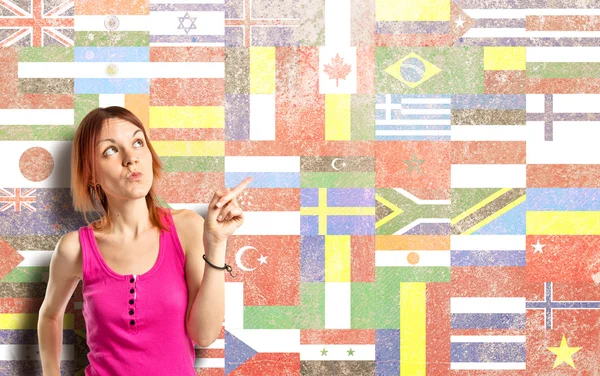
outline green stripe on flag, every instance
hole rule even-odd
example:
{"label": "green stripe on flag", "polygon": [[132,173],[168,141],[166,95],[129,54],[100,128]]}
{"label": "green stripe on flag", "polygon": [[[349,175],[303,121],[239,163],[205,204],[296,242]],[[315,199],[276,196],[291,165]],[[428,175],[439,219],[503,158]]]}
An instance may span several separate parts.
{"label": "green stripe on flag", "polygon": [[398,329],[400,320],[399,306],[403,303],[399,301],[400,282],[450,282],[450,267],[376,267],[376,273],[375,282],[351,282],[351,329]]}
{"label": "green stripe on flag", "polygon": [[74,106],[75,116],[74,123],[77,128],[86,114],[95,108],[99,107],[99,94],[79,94],[75,95],[74,102]]}
{"label": "green stripe on flag", "polygon": [[374,110],[375,106],[375,95],[351,95],[351,140],[375,140],[375,114]]}
{"label": "green stripe on flag", "polygon": [[45,47],[23,47],[18,50],[18,62],[74,62],[74,47],[69,47],[47,46]]}
{"label": "green stripe on flag", "polygon": [[16,267],[7,274],[0,282],[1,283],[8,283],[39,282],[48,282],[49,267]]}
{"label": "green stripe on flag", "polygon": [[375,172],[301,172],[300,183],[301,188],[316,188],[314,187],[327,188],[335,187],[338,188],[370,188],[375,186]]}
{"label": "green stripe on flag", "polygon": [[526,74],[528,78],[600,78],[600,63],[586,62],[538,62],[534,63],[526,63]]}
{"label": "green stripe on flag", "polygon": [[325,284],[320,282],[300,283],[300,305],[296,306],[244,306],[244,318],[243,329],[309,329],[307,328],[320,329],[325,327],[325,309],[324,305],[325,293]]}
{"label": "green stripe on flag", "polygon": [[169,172],[224,172],[224,156],[184,156],[180,157],[176,156],[166,156],[160,158],[163,163],[163,170]]}
{"label": "green stripe on flag", "polygon": [[23,141],[72,141],[73,139],[76,128],[72,125],[9,125],[0,127],[0,140]]}
{"label": "green stripe on flag", "polygon": [[86,46],[101,47],[127,46],[144,47],[149,46],[149,32],[145,31],[129,31],[125,32],[107,31],[75,31],[75,46],[78,47]]}

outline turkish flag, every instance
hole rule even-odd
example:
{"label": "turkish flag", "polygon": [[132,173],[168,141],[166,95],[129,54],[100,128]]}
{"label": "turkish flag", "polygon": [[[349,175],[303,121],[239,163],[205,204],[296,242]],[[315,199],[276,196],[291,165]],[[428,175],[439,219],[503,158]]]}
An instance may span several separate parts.
{"label": "turkish flag", "polygon": [[227,242],[226,263],[232,266],[235,278],[226,273],[226,282],[244,282],[244,306],[296,306],[300,304],[300,236],[262,235],[263,236],[232,235]]}

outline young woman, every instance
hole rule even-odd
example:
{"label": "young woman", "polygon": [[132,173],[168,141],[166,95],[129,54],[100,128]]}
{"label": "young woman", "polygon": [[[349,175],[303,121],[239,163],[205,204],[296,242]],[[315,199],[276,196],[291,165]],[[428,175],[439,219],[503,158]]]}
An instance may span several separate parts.
{"label": "young woman", "polygon": [[[79,281],[83,281],[83,300],[82,312],[86,322],[86,340],[90,349],[85,376],[141,375],[148,376],[170,375],[193,376],[195,359],[194,342],[203,347],[209,346],[219,336],[224,318],[224,270],[234,275],[230,266],[224,263],[227,238],[243,223],[243,212],[235,199],[252,180],[250,176],[232,190],[226,188],[216,191],[210,201],[206,218],[189,209],[174,211],[159,205],[154,184],[161,179],[162,163],[149,141],[142,123],[133,113],[122,107],[95,108],[83,119],[74,136],[72,152],[71,189],[75,209],[83,213],[88,224],[61,237],[52,256],[46,294],[39,313],[38,336],[44,376],[59,375],[62,341],[62,325],[66,306]],[[86,214],[90,211],[100,212],[101,218],[90,224]]]}

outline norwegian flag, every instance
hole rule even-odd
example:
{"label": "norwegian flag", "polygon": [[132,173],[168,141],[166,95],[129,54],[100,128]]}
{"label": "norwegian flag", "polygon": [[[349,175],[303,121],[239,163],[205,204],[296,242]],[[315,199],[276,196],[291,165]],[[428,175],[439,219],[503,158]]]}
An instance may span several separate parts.
{"label": "norwegian flag", "polygon": [[0,208],[0,212],[6,211],[14,206],[14,212],[20,212],[22,207],[26,208],[33,212],[36,212],[36,210],[31,204],[36,203],[36,196],[31,195],[37,190],[34,188],[25,190],[21,194],[21,188],[14,188],[13,194],[6,189],[0,188],[0,205],[2,205]]}
{"label": "norwegian flag", "polygon": [[68,46],[74,46],[74,0],[67,0],[55,5],[47,0],[32,0],[26,3],[20,2],[20,4],[7,0],[0,0],[0,47],[7,47],[12,45],[31,46],[61,45]]}

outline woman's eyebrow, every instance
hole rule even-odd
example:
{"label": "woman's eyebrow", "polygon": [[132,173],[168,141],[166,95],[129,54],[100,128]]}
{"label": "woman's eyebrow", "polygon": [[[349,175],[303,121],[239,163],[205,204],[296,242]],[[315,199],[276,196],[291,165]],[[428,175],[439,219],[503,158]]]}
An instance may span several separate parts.
{"label": "woman's eyebrow", "polygon": [[[110,138],[102,140],[98,142],[97,141],[97,145],[101,143],[102,142],[106,141],[110,141],[114,143],[116,143],[116,141],[114,139]],[[139,132],[141,132],[141,129],[136,130],[133,134],[132,137],[132,138]]]}

